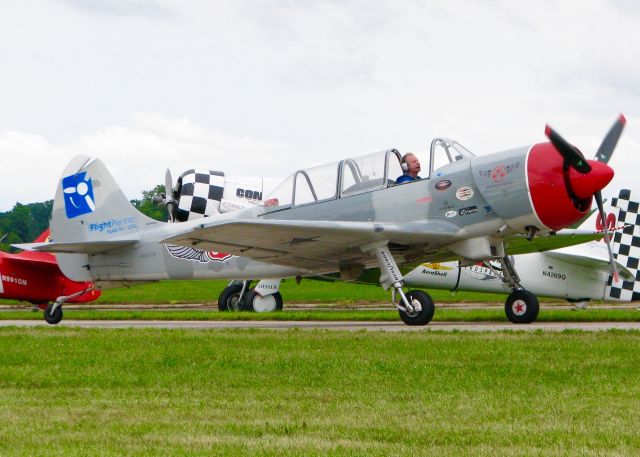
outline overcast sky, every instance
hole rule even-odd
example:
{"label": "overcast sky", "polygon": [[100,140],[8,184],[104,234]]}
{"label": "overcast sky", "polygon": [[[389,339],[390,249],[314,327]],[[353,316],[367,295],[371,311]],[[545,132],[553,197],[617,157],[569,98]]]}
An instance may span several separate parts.
{"label": "overcast sky", "polygon": [[131,199],[162,181],[167,166],[175,175],[194,166],[233,174],[283,176],[298,168],[391,147],[424,152],[433,136],[453,137],[478,155],[543,141],[546,121],[592,158],[601,139],[621,111],[630,121],[611,164],[618,174],[604,196],[612,196],[614,188],[635,186],[640,167],[640,3],[631,0],[533,1],[381,1],[237,0],[233,1],[175,0],[23,0],[0,5],[0,156],[3,160],[0,212],[16,204],[51,199],[65,163],[80,152],[102,159]]}

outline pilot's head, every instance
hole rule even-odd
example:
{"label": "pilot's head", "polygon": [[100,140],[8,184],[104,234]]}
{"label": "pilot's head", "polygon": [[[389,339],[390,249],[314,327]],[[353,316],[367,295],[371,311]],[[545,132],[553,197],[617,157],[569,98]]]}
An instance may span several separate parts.
{"label": "pilot's head", "polygon": [[402,159],[403,169],[404,173],[415,178],[416,178],[421,170],[420,162],[417,157],[413,153],[409,152],[404,155]]}

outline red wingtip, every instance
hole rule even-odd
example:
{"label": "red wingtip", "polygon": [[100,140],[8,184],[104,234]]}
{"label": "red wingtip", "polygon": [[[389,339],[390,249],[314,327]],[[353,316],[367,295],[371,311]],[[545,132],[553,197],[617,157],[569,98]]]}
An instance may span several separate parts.
{"label": "red wingtip", "polygon": [[549,125],[547,125],[549,124],[545,125],[545,134],[548,138],[549,137],[551,133],[551,129]]}
{"label": "red wingtip", "polygon": [[622,125],[626,125],[626,121],[627,122],[625,115],[621,113],[619,117],[619,121]]}

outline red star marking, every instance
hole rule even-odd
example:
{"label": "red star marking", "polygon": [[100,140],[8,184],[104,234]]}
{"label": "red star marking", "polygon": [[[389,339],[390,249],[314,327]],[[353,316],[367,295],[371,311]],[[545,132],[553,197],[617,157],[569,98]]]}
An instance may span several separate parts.
{"label": "red star marking", "polygon": [[500,166],[495,167],[491,172],[491,178],[495,181],[499,181],[503,179],[507,175],[507,171],[505,166],[500,165]]}
{"label": "red star marking", "polygon": [[520,301],[514,303],[514,312],[517,314],[523,314],[526,308],[525,304]]}

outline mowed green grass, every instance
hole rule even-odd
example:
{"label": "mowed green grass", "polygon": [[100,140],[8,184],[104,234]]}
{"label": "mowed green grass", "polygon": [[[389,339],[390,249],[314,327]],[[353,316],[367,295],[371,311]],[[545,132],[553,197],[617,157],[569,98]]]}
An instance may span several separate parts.
{"label": "mowed green grass", "polygon": [[4,456],[45,455],[74,456],[174,456],[199,455],[252,456],[352,456],[427,455],[450,456],[541,456],[638,455],[640,448],[640,332],[497,333],[278,331],[241,330],[211,331],[138,329],[114,330],[46,328],[38,329],[2,328],[0,332],[0,452]]}

